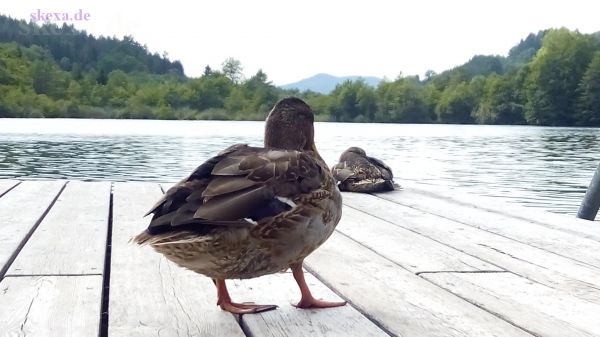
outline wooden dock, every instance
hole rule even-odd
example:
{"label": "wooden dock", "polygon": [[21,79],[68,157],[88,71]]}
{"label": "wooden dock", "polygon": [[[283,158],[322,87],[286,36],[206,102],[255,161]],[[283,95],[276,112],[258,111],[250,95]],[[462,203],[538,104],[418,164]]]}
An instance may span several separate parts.
{"label": "wooden dock", "polygon": [[343,218],[335,234],[306,261],[307,279],[316,296],[330,300],[342,298],[350,303],[344,307],[322,310],[299,310],[289,304],[299,300],[299,291],[291,275],[283,273],[245,281],[229,281],[233,299],[279,304],[279,309],[260,314],[237,317],[217,308],[214,286],[208,278],[177,267],[147,247],[142,248],[128,243],[129,238],[146,227],[148,219],[141,217],[163,192],[159,184],[62,181],[0,181],[0,336],[73,336],[77,337],[192,336],[238,337],[283,336],[502,336],[600,336],[600,226],[596,223],[497,202],[491,199],[456,195],[415,187],[380,195],[344,194]]}

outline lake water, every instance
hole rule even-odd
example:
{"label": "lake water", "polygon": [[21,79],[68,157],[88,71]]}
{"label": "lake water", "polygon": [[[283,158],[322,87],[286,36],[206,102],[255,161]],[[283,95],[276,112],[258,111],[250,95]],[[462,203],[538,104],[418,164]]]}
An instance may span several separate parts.
{"label": "lake water", "polygon": [[[325,160],[331,165],[335,163],[342,151],[351,146],[361,146],[370,155],[380,158],[392,167],[399,183],[410,181],[436,186],[443,189],[457,188],[481,195],[500,197],[508,201],[562,213],[576,214],[580,202],[600,159],[600,128],[559,128],[514,126],[366,124],[316,123],[316,145]],[[264,122],[184,121],[38,119],[37,119],[0,119],[0,178],[108,180],[117,181],[176,181],[187,175],[199,164],[225,147],[237,143],[262,144]]]}

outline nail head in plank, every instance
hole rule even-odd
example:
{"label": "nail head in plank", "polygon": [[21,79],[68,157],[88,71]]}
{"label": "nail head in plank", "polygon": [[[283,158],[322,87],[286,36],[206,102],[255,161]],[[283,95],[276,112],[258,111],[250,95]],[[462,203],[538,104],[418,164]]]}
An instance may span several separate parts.
{"label": "nail head in plank", "polygon": [[174,336],[218,336],[245,337],[243,332],[233,315],[223,311],[216,305],[216,289],[209,278],[178,267],[148,247],[140,247],[127,241],[146,228],[149,220],[142,217],[162,195],[158,184],[144,183],[115,183],[113,202],[113,224],[109,313],[109,327],[108,336],[113,337],[140,337],[159,335],[163,337]]}
{"label": "nail head in plank", "polygon": [[21,251],[9,269],[7,275],[15,274],[22,275],[103,274],[107,233],[111,183],[107,182],[92,182],[70,181],[53,206]]}
{"label": "nail head in plank", "polygon": [[0,283],[0,330],[3,336],[69,337],[98,336],[100,320],[100,306],[102,282],[102,276],[84,275],[86,276],[40,276],[6,277]]}

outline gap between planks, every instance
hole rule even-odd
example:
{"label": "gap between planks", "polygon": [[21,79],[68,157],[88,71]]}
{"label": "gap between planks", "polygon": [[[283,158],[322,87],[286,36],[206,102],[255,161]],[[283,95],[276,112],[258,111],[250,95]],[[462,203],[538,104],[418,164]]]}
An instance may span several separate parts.
{"label": "gap between planks", "polygon": [[[454,246],[464,253],[479,257],[485,261],[501,266],[512,274],[526,278],[530,281],[568,293],[578,298],[589,301],[596,301],[600,299],[596,274],[593,269],[582,265],[578,266],[573,264],[573,260],[560,257],[544,256],[550,254],[538,248],[526,245],[453,221],[441,218],[429,213],[398,204],[394,204],[388,200],[378,199],[373,195],[351,201],[354,207],[398,226],[414,230],[441,243]],[[433,217],[439,218],[444,225],[437,228],[433,225],[425,225],[421,230],[417,223],[430,223],[434,221]],[[369,200],[380,200],[383,207],[376,207],[369,212]],[[407,221],[398,221],[394,218],[398,215],[407,216]],[[514,255],[508,253],[517,249],[526,249],[523,251],[517,250],[518,254]],[[492,240],[489,246],[478,242],[484,242]],[[427,274],[422,277],[434,276],[435,274]],[[470,274],[473,276],[486,274]],[[392,211],[387,210],[398,207]],[[437,274],[441,276],[449,274]],[[461,239],[464,235],[466,240]]]}
{"label": "gap between planks", "polygon": [[487,196],[475,196],[464,190],[457,190],[452,195],[447,191],[442,191],[432,190],[425,185],[419,184],[409,184],[407,191],[409,192],[446,201],[451,202],[464,206],[472,207],[482,211],[486,211],[494,213],[535,224],[588,238],[593,238],[598,241],[600,238],[600,233],[597,226],[591,221],[581,219],[563,214],[559,214],[546,211],[536,208],[519,205],[503,201],[497,200],[498,198]]}
{"label": "gap between planks", "polygon": [[[413,229],[399,226],[384,217],[380,216],[376,214],[368,213],[362,210],[361,209],[345,203],[344,206],[351,208],[359,212],[364,213],[377,219],[385,222],[393,226],[397,226],[401,228],[409,231],[423,237],[431,240],[437,243],[457,251],[461,253],[483,261],[500,269],[502,269],[498,271],[509,271],[504,268],[498,264],[493,262],[494,261],[484,259],[481,257],[459,249],[448,243],[423,234]],[[338,233],[343,235],[355,242],[374,252],[376,254],[388,260],[388,258],[382,255],[376,251],[368,247],[343,233],[337,231]],[[403,266],[393,261],[392,262],[398,265],[402,268],[411,271]],[[417,275],[423,272],[415,272],[416,276]],[[435,214],[431,214],[435,216]]]}
{"label": "gap between planks", "polygon": [[551,254],[574,261],[585,265],[590,268],[596,269],[600,269],[598,266],[588,262],[581,259],[580,258],[550,250],[549,248],[541,245],[535,245],[529,242],[509,236],[503,233],[496,232],[482,227],[477,226],[477,227],[472,224],[461,219],[459,219],[449,216],[430,212],[430,211],[408,205],[401,204],[391,200],[383,198],[377,197],[383,200],[387,200],[412,209],[423,212],[451,221],[464,225],[472,227],[491,234],[496,235],[509,240],[536,248],[545,252]]}
{"label": "gap between planks", "polygon": [[544,337],[540,335],[523,326],[515,324],[513,321],[501,314],[489,309],[484,305],[480,304],[475,301],[468,298],[452,292],[445,288],[441,285],[431,280],[424,277],[420,278],[439,288],[455,296],[476,307],[494,316],[503,321],[536,337]]}
{"label": "gap between planks", "polygon": [[62,276],[67,277],[88,276],[102,276],[102,274],[100,273],[81,273],[73,274],[63,273],[59,274],[51,273],[40,273],[36,274],[14,274],[6,275],[5,278],[9,278],[14,277],[12,278],[25,277],[43,277],[47,276],[60,277]]}
{"label": "gap between planks", "polygon": [[[415,275],[419,275],[423,273],[483,273],[508,272],[501,267],[497,267],[502,270],[479,270],[465,271],[447,270],[425,271],[420,271],[416,272],[410,269],[398,262],[388,257],[374,249],[368,246],[348,235],[336,229],[335,232],[339,235],[343,236],[359,245],[365,249],[370,251],[382,258]],[[414,232],[414,233],[423,237],[429,239],[419,233]],[[455,248],[441,243],[445,246],[451,248],[455,250]],[[315,275],[314,271],[310,271],[311,274]],[[387,222],[391,225],[394,225],[387,221],[379,219]],[[357,210],[359,212],[364,213],[363,211]],[[464,253],[458,250],[457,250],[457,252]],[[432,240],[436,242],[438,241]],[[489,264],[493,265],[492,263]]]}
{"label": "gap between planks", "polygon": [[470,274],[478,274],[489,273],[487,274],[496,273],[510,273],[509,271],[503,270],[480,270],[476,271],[422,271],[414,273],[417,275],[426,274],[434,274],[449,273]]}
{"label": "gap between planks", "polygon": [[[0,282],[5,278],[6,274],[17,257],[34,233],[50,211],[67,186],[68,182],[66,180],[56,195],[49,204],[45,211],[41,215],[28,232],[11,255],[8,260],[4,267],[5,268],[0,269]],[[21,182],[19,182],[2,194],[2,196],[9,192],[17,186],[21,184]]]}
{"label": "gap between planks", "polygon": [[0,191],[0,197],[4,196],[6,194],[15,188],[22,183],[20,182],[22,181],[16,181],[13,185],[7,188],[3,191]]}
{"label": "gap between planks", "polygon": [[[595,255],[588,253],[600,248],[599,241],[592,237],[543,225],[538,221],[527,220],[497,211],[493,211],[442,197],[438,197],[411,191],[404,192],[396,191],[387,194],[379,194],[371,195],[381,200],[385,200],[389,202],[433,215],[438,217],[482,230],[519,243],[528,245],[558,256],[569,259],[596,269],[600,269],[600,261]],[[404,200],[410,195],[419,196],[425,200],[416,201]],[[442,204],[433,210],[431,205],[432,200]],[[466,215],[466,209],[475,213]],[[453,210],[457,206],[463,210]],[[529,232],[522,232],[526,227]],[[559,247],[557,242],[564,242]],[[496,225],[490,224],[492,220]],[[518,226],[515,222],[519,222]]]}
{"label": "gap between planks", "polygon": [[109,316],[110,282],[111,263],[112,243],[113,214],[114,190],[114,183],[111,181],[109,200],[109,206],[108,223],[105,255],[104,268],[102,283],[100,319],[99,337],[108,337]]}
{"label": "gap between planks", "polygon": [[[367,311],[362,309],[357,305],[347,296],[343,295],[343,293],[334,287],[332,283],[328,281],[311,268],[308,265],[304,264],[304,269],[318,280],[338,296],[346,302],[346,304],[352,307],[380,329],[387,334],[392,337],[399,336],[388,329],[383,322],[381,322],[374,317]],[[249,337],[254,337],[250,335],[246,335]]]}
{"label": "gap between planks", "polygon": [[[484,232],[488,235],[495,236],[514,242],[521,245],[525,245],[533,249],[565,259],[572,262],[576,262],[591,270],[598,270],[599,268],[594,265],[581,261],[575,258],[551,251],[542,247],[536,246],[530,244],[499,233],[475,226],[464,221],[443,215],[435,213],[409,205],[400,203],[396,201],[381,197],[377,195],[369,194],[369,197],[381,201],[393,204],[399,207],[403,207],[424,214],[435,217],[464,226],[466,226]],[[514,274],[525,277],[535,282],[540,282],[513,270],[507,270],[507,268],[493,259],[484,258],[466,250],[458,249],[461,252],[484,261],[501,269],[506,270]],[[361,207],[354,206],[352,201],[350,204],[346,203],[344,205],[394,225],[398,225],[391,220],[377,213],[364,211]],[[449,247],[457,249],[452,243],[447,242],[424,234],[411,228],[401,227],[417,234],[422,235],[434,241]],[[538,265],[533,262],[526,260],[522,261],[537,267],[549,269],[545,266]],[[513,259],[521,260],[520,258],[508,254]],[[505,251],[498,251],[498,253],[507,254]],[[493,250],[497,250],[493,247],[487,247]],[[557,272],[560,271],[552,269]]]}

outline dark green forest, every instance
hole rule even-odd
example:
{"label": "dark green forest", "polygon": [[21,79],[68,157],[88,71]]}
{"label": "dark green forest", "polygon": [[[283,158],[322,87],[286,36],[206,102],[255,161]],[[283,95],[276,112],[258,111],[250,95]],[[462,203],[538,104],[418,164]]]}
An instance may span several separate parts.
{"label": "dark green forest", "polygon": [[319,121],[362,122],[493,124],[519,124],[565,126],[600,126],[600,34],[583,34],[565,28],[544,30],[527,36],[508,52],[508,56],[475,56],[464,64],[438,74],[429,70],[423,78],[399,75],[396,79],[383,81],[375,88],[359,80],[344,82],[329,94],[283,90],[273,85],[262,70],[249,78],[243,78],[241,63],[233,58],[225,59],[220,69],[212,69],[207,65],[203,76],[196,78],[185,77],[181,62],[169,60],[168,55],[153,54],[131,37],[122,38],[96,37],[67,25],[46,24],[42,26],[0,15],[0,117],[188,119],[262,120],[276,101],[284,96],[295,95],[306,100],[314,109]]}

